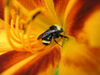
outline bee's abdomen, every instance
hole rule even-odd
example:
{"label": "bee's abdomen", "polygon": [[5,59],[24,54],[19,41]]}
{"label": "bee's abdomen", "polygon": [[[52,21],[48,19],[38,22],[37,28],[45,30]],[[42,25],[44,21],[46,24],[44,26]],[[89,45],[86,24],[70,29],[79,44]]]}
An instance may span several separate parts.
{"label": "bee's abdomen", "polygon": [[49,45],[50,43],[50,41],[44,40],[42,40],[42,41],[44,45]]}
{"label": "bee's abdomen", "polygon": [[49,45],[50,44],[52,39],[52,35],[48,35],[48,36],[42,38],[42,41],[44,45]]}

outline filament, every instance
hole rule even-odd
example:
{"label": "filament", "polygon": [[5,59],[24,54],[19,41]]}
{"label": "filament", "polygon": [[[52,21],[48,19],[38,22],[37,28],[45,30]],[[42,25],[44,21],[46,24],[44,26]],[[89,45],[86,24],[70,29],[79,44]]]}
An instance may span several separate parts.
{"label": "filament", "polygon": [[[46,50],[44,49],[49,47],[50,46],[46,47],[46,46],[42,44],[43,43],[39,41],[41,40],[37,40],[35,36],[31,35],[32,30],[31,27],[31,21],[35,19],[37,15],[38,16],[41,12],[43,10],[39,9],[34,10],[33,14],[31,13],[32,14],[31,19],[30,18],[28,22],[27,20],[25,24],[24,24],[20,22],[20,18],[21,20],[20,16],[21,14],[19,13],[21,13],[18,9],[18,13],[14,24],[13,18],[11,18],[11,23],[8,22],[10,22],[9,18],[10,12],[10,7],[6,6],[5,9],[4,16],[4,20],[3,24],[5,25],[6,29],[7,38],[9,43],[14,50],[23,51],[29,51],[33,53],[43,51],[41,50]],[[24,30],[23,28],[24,26]]]}

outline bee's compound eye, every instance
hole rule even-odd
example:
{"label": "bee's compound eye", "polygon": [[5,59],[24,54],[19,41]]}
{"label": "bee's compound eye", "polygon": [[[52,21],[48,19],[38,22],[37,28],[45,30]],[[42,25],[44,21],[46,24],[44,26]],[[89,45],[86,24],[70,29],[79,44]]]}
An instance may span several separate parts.
{"label": "bee's compound eye", "polygon": [[50,28],[50,30],[56,30],[58,28],[56,26],[52,25]]}

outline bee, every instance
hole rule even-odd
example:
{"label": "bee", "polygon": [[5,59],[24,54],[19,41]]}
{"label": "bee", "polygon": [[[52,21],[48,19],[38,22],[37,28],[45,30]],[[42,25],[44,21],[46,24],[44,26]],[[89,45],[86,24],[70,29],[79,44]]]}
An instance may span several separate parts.
{"label": "bee", "polygon": [[49,45],[51,43],[52,39],[58,44],[58,41],[57,43],[56,38],[60,38],[59,37],[63,38],[67,38],[68,40],[68,37],[61,34],[63,31],[62,27],[61,27],[57,25],[51,25],[53,26],[49,26],[51,27],[43,33],[37,38],[38,40],[41,39],[43,44],[45,45]]}

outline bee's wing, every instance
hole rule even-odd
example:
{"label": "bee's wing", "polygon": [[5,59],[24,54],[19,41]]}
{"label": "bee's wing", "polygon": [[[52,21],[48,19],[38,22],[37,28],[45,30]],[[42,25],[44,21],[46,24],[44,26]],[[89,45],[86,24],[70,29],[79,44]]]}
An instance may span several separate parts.
{"label": "bee's wing", "polygon": [[52,34],[47,35],[44,39],[43,37],[42,40],[43,44],[48,45],[51,43],[52,38]]}
{"label": "bee's wing", "polygon": [[37,39],[39,40],[40,39],[50,31],[51,30],[48,30],[43,33],[39,35]]}
{"label": "bee's wing", "polygon": [[39,36],[37,39],[39,40],[40,39],[43,37],[45,37],[49,35],[50,35],[50,34],[55,32],[55,30],[48,30],[46,31],[40,35]]}

